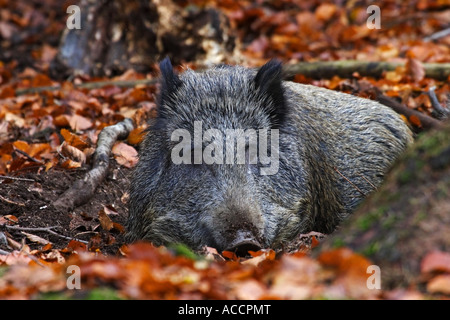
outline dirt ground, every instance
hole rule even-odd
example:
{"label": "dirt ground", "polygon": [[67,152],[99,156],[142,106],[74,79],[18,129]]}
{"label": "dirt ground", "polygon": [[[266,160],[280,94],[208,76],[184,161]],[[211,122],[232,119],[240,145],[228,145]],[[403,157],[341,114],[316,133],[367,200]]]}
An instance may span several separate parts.
{"label": "dirt ground", "polygon": [[[123,234],[113,229],[111,233],[107,232],[101,228],[98,216],[99,211],[104,210],[113,222],[124,226],[127,218],[127,206],[126,201],[129,182],[128,178],[130,170],[119,165],[112,159],[110,169],[106,178],[97,189],[93,197],[89,202],[67,213],[59,212],[51,205],[75,180],[83,177],[86,172],[86,168],[72,170],[53,168],[47,172],[41,171],[30,171],[17,176],[22,180],[0,179],[0,215],[11,215],[17,217],[18,221],[14,226],[22,228],[42,228],[55,227],[50,229],[62,236],[57,236],[46,231],[28,230],[5,230],[0,225],[0,231],[10,234],[11,238],[19,242],[23,241],[33,249],[39,249],[43,246],[43,242],[34,242],[22,232],[29,233],[48,240],[57,249],[65,248],[72,238],[88,241],[90,246],[98,249],[105,254],[115,254],[123,241]],[[0,249],[7,250],[4,243],[0,243]]]}

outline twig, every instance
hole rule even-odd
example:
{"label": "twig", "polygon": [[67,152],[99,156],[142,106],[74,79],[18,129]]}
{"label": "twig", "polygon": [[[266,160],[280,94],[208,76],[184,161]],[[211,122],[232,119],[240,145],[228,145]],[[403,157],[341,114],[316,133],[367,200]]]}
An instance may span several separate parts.
{"label": "twig", "polygon": [[56,228],[56,226],[44,227],[27,227],[11,226],[5,225],[6,228],[11,230],[24,231],[25,231],[46,232],[58,237],[68,240],[75,240],[83,243],[88,244],[88,242],[80,239],[75,238],[62,235],[50,229]]}
{"label": "twig", "polygon": [[439,128],[443,125],[440,121],[433,118],[425,114],[412,109],[400,103],[393,99],[382,94],[380,90],[376,90],[376,100],[380,103],[392,108],[395,112],[405,115],[409,119],[412,115],[419,119],[421,124],[424,129]]}
{"label": "twig", "polygon": [[43,164],[43,162],[29,155],[25,152],[19,149],[15,148],[14,151],[18,153],[23,155],[24,156],[29,160],[33,162],[40,163],[38,164]]}
{"label": "twig", "polygon": [[334,170],[340,175],[348,182],[358,191],[365,197],[367,195],[362,191],[352,182],[346,177],[335,167],[334,166]]}
{"label": "twig", "polygon": [[450,115],[450,111],[446,109],[440,104],[436,95],[435,92],[436,87],[434,86],[433,86],[426,92],[430,99],[430,101],[434,109],[435,116],[439,119],[446,119]]}
{"label": "twig", "polygon": [[[73,84],[73,87],[79,89],[90,89],[88,90],[100,88],[107,86],[112,86],[123,87],[127,88],[134,87],[138,85],[151,85],[157,83],[159,79],[139,79],[137,80],[109,80],[105,81],[89,82],[78,84]],[[62,90],[61,86],[44,86],[40,87],[36,87],[16,89],[15,92],[16,96],[27,94],[38,93],[49,91]]]}
{"label": "twig", "polygon": [[17,177],[10,176],[6,176],[0,175],[0,179],[7,179],[23,181],[35,182],[35,180],[33,179]]}
{"label": "twig", "polygon": [[115,142],[119,139],[123,139],[128,136],[130,131],[134,129],[134,124],[132,120],[128,118],[114,125],[104,128],[100,133],[97,142],[97,147],[93,159],[93,164],[92,168],[83,179],[79,179],[54,202],[53,205],[58,210],[65,212],[87,202],[92,197],[97,187],[107,175],[111,150]]}
{"label": "twig", "polygon": [[0,200],[1,200],[7,203],[16,205],[21,206],[25,206],[25,204],[23,203],[14,201],[6,198],[0,195]]}
{"label": "twig", "polygon": [[450,35],[450,28],[448,28],[443,30],[442,30],[438,32],[434,33],[429,36],[428,36],[423,39],[425,42],[432,41],[445,37],[449,35]]}

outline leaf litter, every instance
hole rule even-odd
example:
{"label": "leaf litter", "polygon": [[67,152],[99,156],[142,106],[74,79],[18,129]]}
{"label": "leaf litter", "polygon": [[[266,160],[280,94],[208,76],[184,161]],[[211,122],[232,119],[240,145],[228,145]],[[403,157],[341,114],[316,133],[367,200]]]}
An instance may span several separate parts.
{"label": "leaf litter", "polygon": [[[0,299],[23,299],[38,298],[51,291],[70,296],[74,292],[67,289],[67,266],[76,265],[81,269],[82,290],[91,291],[101,286],[115,289],[119,298],[147,299],[397,299],[448,298],[450,285],[449,257],[447,252],[433,251],[422,259],[421,276],[425,291],[416,287],[391,290],[369,290],[367,286],[369,259],[343,248],[321,253],[317,258],[309,253],[323,238],[319,235],[310,235],[299,240],[296,246],[282,253],[267,249],[251,253],[248,258],[239,258],[232,252],[218,252],[213,248],[206,248],[200,253],[194,253],[183,246],[157,248],[147,243],[123,244],[129,170],[136,164],[136,149],[143,136],[149,119],[156,116],[154,95],[157,90],[155,85],[125,89],[114,86],[92,89],[75,88],[74,84],[94,80],[77,76],[72,82],[53,82],[47,74],[49,64],[57,51],[57,42],[44,43],[37,41],[30,55],[30,45],[19,45],[13,49],[5,48],[0,57],[0,278]],[[436,1],[413,1],[412,5],[402,6],[388,2],[382,10],[386,17],[403,15],[413,17],[411,10],[422,10],[424,14],[419,25],[406,21],[393,24],[389,31],[369,32],[367,28],[358,26],[367,18],[362,8],[326,3],[318,5],[315,1],[304,1],[296,11],[297,1],[284,1],[276,4],[255,6],[251,1],[211,1],[210,5],[220,8],[228,15],[242,42],[245,59],[249,65],[259,65],[271,57],[280,56],[293,63],[300,61],[353,59],[380,61],[405,61],[405,67],[384,73],[379,79],[354,74],[353,78],[312,79],[296,74],[294,81],[317,85],[370,98],[374,87],[380,88],[384,93],[423,113],[431,114],[432,108],[426,93],[433,86],[440,101],[448,101],[449,83],[425,77],[423,62],[450,62],[449,37],[432,42],[422,40],[433,31],[449,21],[448,8]],[[118,142],[113,149],[114,162],[108,176],[91,202],[66,215],[51,210],[50,203],[88,169],[100,129],[121,121],[126,117],[133,118],[137,126],[125,142]],[[50,20],[46,12],[57,12],[58,1],[48,1],[33,15],[33,5],[17,4],[23,13],[22,19],[14,13],[14,8],[4,7],[1,36],[8,41],[17,34],[34,42],[33,31],[39,24],[46,23],[45,33],[51,39],[57,39],[65,18]],[[40,92],[18,93],[29,88],[59,85],[59,89]],[[121,78],[131,80],[155,76],[139,74],[129,69]],[[406,121],[416,128],[421,128],[420,119],[412,115]],[[415,39],[400,36],[405,34],[416,35]],[[187,1],[194,6],[200,1]],[[306,37],[297,37],[300,31]]]}

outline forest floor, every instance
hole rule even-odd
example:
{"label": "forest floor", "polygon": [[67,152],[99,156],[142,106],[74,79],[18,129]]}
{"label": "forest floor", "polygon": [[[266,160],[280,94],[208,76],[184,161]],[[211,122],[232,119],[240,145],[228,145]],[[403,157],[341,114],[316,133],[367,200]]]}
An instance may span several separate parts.
{"label": "forest floor", "polygon": [[[346,247],[326,250],[314,257],[306,253],[324,238],[319,234],[305,235],[295,253],[274,252],[268,249],[253,253],[249,258],[239,258],[229,252],[219,253],[208,247],[202,255],[184,247],[156,248],[148,244],[125,245],[123,235],[127,217],[128,177],[134,164],[139,141],[148,119],[155,116],[156,85],[116,86],[113,81],[157,79],[157,66],[146,75],[130,70],[116,77],[100,78],[77,76],[67,81],[55,81],[48,75],[49,66],[58,49],[58,42],[65,25],[67,1],[64,5],[56,0],[42,2],[1,1],[0,39],[2,47],[0,61],[0,298],[51,298],[54,294],[68,298],[93,298],[89,295],[98,288],[109,288],[94,298],[261,299],[326,299],[343,298],[366,299],[449,299],[449,254],[438,250],[413,258],[420,261],[421,277],[410,286],[392,286],[378,290],[368,289],[370,259]],[[433,116],[433,107],[427,93],[432,86],[441,105],[448,103],[449,79],[439,80],[425,76],[423,63],[450,63],[450,35],[431,42],[425,39],[450,23],[450,7],[438,1],[414,1],[405,6],[388,1],[382,4],[383,28],[368,31],[366,6],[357,7],[312,1],[282,1],[278,6],[256,5],[249,1],[205,1],[227,14],[238,37],[247,66],[257,66],[275,56],[288,63],[319,60],[330,61],[351,59],[377,61],[402,62],[404,66],[382,74],[379,78],[360,76],[314,79],[299,75],[293,77],[294,81],[316,85],[373,99],[373,88],[414,110],[429,116]],[[109,172],[89,202],[68,212],[60,212],[51,205],[74,181],[83,177],[88,169],[100,130],[127,117],[135,119],[136,128],[125,141],[118,142],[113,149]],[[67,267],[72,265],[81,267],[83,290],[76,292],[67,289]],[[424,131],[421,120],[413,116],[403,118],[417,134]],[[111,84],[97,88],[81,88],[79,84],[111,80]],[[57,88],[33,92],[29,89],[44,86]],[[431,186],[439,184],[439,180],[426,182]],[[194,1],[185,1],[193,5],[201,5]],[[439,205],[446,210],[447,201]],[[395,207],[408,207],[398,202]],[[299,31],[306,36],[297,37]]]}

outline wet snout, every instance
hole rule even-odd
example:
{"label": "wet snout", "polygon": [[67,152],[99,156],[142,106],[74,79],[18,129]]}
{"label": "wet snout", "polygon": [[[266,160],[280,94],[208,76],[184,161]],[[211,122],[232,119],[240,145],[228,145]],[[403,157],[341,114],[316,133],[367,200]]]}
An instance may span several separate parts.
{"label": "wet snout", "polygon": [[249,255],[248,251],[257,251],[262,249],[262,245],[256,238],[256,237],[249,232],[245,231],[239,231],[234,239],[225,247],[225,251],[229,251],[234,252],[237,256],[244,257]]}

